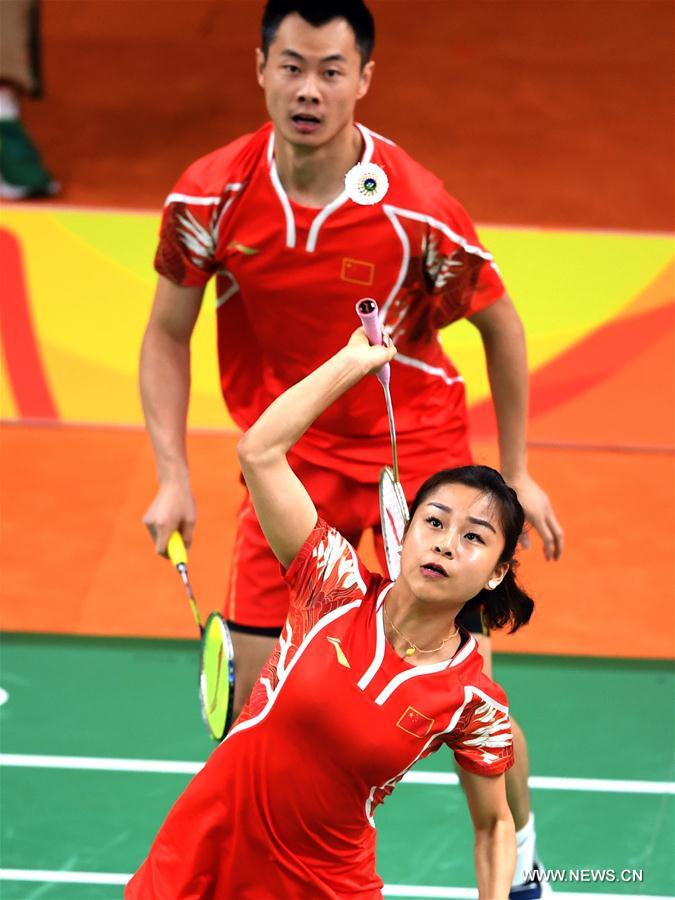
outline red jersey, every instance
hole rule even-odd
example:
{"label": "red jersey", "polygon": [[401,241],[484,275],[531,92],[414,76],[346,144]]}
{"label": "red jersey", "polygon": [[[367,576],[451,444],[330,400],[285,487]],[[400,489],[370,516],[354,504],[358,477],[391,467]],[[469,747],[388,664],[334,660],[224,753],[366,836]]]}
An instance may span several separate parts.
{"label": "red jersey", "polygon": [[415,762],[447,744],[463,769],[487,776],[504,772],[513,763],[512,740],[505,693],[482,673],[483,662],[469,634],[451,660],[417,667],[398,657],[384,636],[383,601],[392,584],[367,571],[343,536],[320,520],[285,575],[292,594],[289,615],[280,640],[257,681],[249,701],[230,733],[178,800],[161,829],[146,860],[127,887],[126,900],[172,900],[314,898],[380,898],[382,883],[375,869],[376,833],[373,812]]}
{"label": "red jersey", "polygon": [[[181,177],[166,202],[155,264],[158,272],[180,286],[202,286],[215,274],[216,284],[220,375],[223,394],[233,419],[244,429],[252,424],[271,400],[338,351],[358,324],[354,308],[361,296],[377,299],[387,329],[398,347],[391,387],[396,416],[401,469],[409,478],[441,468],[448,463],[448,449],[467,431],[463,380],[440,346],[438,330],[456,320],[474,314],[500,298],[505,290],[489,253],[480,245],[472,222],[461,205],[447,194],[441,182],[394,144],[359,125],[364,145],[363,162],[375,162],[387,172],[390,188],[382,203],[360,207],[343,194],[321,209],[302,207],[287,197],[276,170],[273,126],[268,125],[195,162]],[[302,458],[325,468],[336,467],[358,481],[375,482],[388,455],[389,435],[381,389],[375,379],[368,379],[351,390],[320,417],[294,449]]]}

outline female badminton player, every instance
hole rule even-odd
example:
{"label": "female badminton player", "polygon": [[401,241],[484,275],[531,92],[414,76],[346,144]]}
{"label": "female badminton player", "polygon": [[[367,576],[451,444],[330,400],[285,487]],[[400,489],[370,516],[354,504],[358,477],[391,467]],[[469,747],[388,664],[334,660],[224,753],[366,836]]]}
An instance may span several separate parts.
{"label": "female badminton player", "polygon": [[327,407],[395,354],[394,347],[371,346],[360,329],[334,357],[278,398],[239,441],[241,464],[262,528],[285,573],[292,596],[288,621],[238,721],[170,811],[144,863],[126,887],[127,900],[231,898],[360,898],[381,898],[382,882],[376,872],[374,811],[416,761],[447,744],[466,773],[465,790],[475,833],[475,866],[480,898],[507,898],[515,862],[515,832],[505,793],[504,774],[514,759],[505,693],[482,674],[482,661],[473,638],[454,623],[465,603],[480,595],[489,627],[518,627],[528,621],[534,604],[515,582],[512,559],[525,517],[515,494],[494,470],[479,466],[441,471],[426,481],[415,498],[402,548],[400,577],[393,583],[368,571],[344,537],[319,518],[311,498],[288,464],[285,454]]}

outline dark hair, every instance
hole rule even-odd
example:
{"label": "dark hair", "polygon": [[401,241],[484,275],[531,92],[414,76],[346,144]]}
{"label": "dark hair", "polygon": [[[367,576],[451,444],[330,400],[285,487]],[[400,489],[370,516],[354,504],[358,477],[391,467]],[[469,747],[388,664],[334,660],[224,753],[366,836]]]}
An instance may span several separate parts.
{"label": "dark hair", "polygon": [[481,609],[483,618],[487,626],[494,629],[510,624],[510,633],[515,631],[530,620],[535,603],[517,582],[515,572],[518,565],[514,558],[519,538],[525,525],[525,514],[515,492],[495,469],[480,464],[439,471],[427,479],[418,490],[410,509],[410,521],[427,496],[438,487],[447,484],[461,484],[490,495],[497,503],[505,544],[498,562],[508,562],[509,568],[502,582],[492,591],[485,589],[465,604],[462,610]]}
{"label": "dark hair", "polygon": [[319,27],[336,18],[343,18],[348,22],[354,32],[356,45],[360,53],[362,66],[368,62],[371,56],[375,40],[374,20],[363,0],[268,0],[263,13],[262,24],[262,52],[266,59],[269,47],[275,38],[280,24],[286,16],[296,13],[314,27]]}

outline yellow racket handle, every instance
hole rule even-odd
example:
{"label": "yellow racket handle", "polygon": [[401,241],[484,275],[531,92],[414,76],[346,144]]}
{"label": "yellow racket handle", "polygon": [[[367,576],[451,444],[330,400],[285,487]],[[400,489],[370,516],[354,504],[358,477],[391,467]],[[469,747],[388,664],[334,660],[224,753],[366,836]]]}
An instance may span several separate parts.
{"label": "yellow racket handle", "polygon": [[185,586],[187,593],[193,616],[201,634],[203,633],[203,627],[196,601],[189,582],[187,570],[187,553],[183,539],[180,533],[176,530],[170,536],[167,543],[167,552],[170,560],[177,569]]}
{"label": "yellow racket handle", "polygon": [[167,551],[170,561],[176,566],[187,564],[187,551],[181,534],[176,530],[171,533],[167,543]]}

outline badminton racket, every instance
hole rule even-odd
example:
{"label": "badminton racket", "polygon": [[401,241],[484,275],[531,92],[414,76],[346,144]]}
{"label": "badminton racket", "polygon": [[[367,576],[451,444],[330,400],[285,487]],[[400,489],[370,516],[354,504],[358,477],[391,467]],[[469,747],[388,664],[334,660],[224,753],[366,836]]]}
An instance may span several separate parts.
{"label": "badminton racket", "polygon": [[234,655],[230,631],[222,616],[217,612],[212,612],[203,626],[189,579],[187,565],[187,553],[182,537],[177,530],[169,536],[167,551],[169,558],[176,568],[185,587],[193,617],[199,629],[201,641],[199,676],[199,697],[202,717],[212,738],[219,741],[226,735],[232,723],[234,696]]}
{"label": "badminton racket", "polygon": [[[382,532],[386,561],[390,578],[394,580],[400,575],[400,552],[404,533],[409,516],[408,508],[399,478],[397,451],[396,430],[390,388],[390,366],[387,362],[376,373],[384,392],[391,442],[393,466],[382,468],[379,481],[379,498]],[[372,298],[364,298],[356,303],[356,310],[368,339],[372,345],[383,344],[383,337],[377,304]]]}

